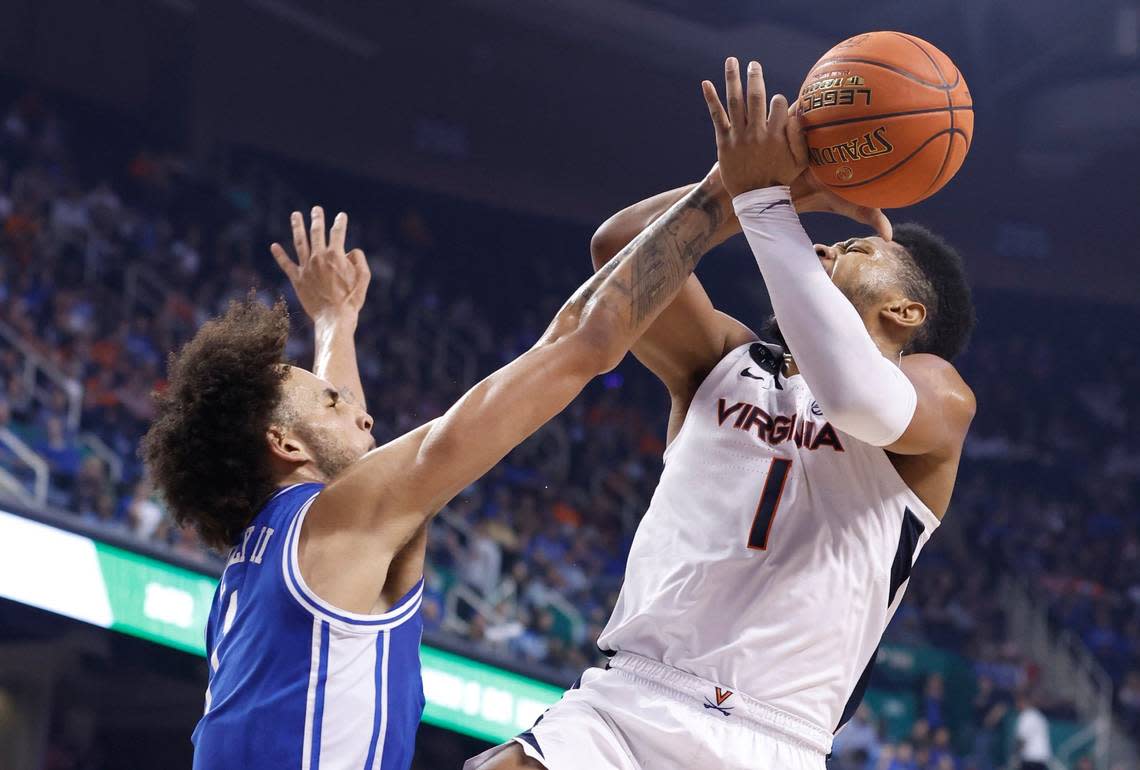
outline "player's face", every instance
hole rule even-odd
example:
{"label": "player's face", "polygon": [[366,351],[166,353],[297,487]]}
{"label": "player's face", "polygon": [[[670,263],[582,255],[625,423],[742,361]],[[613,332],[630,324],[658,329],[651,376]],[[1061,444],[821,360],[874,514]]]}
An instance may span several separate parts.
{"label": "player's face", "polygon": [[308,371],[297,367],[291,367],[285,383],[285,395],[294,417],[291,429],[305,446],[315,466],[330,480],[377,445],[371,434],[373,419],[358,403],[342,394],[332,384]]}
{"label": "player's face", "polygon": [[883,291],[894,285],[897,256],[893,250],[897,247],[876,236],[864,238],[851,238],[831,245],[815,244],[815,251],[822,264],[837,287],[859,308],[867,298],[882,296]]}

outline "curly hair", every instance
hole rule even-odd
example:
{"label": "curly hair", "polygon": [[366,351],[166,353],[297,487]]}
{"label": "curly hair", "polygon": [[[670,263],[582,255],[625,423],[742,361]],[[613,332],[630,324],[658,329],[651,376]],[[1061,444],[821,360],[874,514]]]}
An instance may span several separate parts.
{"label": "curly hair", "polygon": [[274,488],[265,435],[282,401],[287,370],[283,365],[290,320],[283,300],[271,308],[257,301],[253,292],[243,301],[233,301],[223,315],[207,322],[179,352],[169,356],[168,388],[156,396],[157,414],[140,446],[140,453],[177,524],[194,526],[207,544],[222,551],[232,546],[257,509]]}
{"label": "curly hair", "polygon": [[958,252],[941,238],[920,225],[908,223],[894,227],[893,241],[904,248],[909,258],[904,264],[900,278],[907,293],[924,304],[927,310],[926,320],[918,329],[906,347],[907,353],[931,353],[949,361],[965,350],[976,322],[976,315],[962,260]]}

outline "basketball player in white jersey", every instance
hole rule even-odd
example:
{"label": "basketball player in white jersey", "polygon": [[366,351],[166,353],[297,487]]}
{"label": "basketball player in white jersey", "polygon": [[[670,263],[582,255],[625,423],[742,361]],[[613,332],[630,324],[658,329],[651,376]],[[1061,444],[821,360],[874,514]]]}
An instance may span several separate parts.
{"label": "basketball player in white jersey", "polygon": [[[845,206],[801,175],[790,189],[777,181],[808,165],[804,137],[783,96],[775,96],[768,111],[759,64],[750,64],[746,98],[735,59],[726,61],[727,112],[710,82],[703,85],[715,128],[721,179],[771,295],[780,344],[764,342],[740,323],[716,310],[694,276],[632,350],[667,386],[672,398],[664,472],[632,544],[623,590],[598,645],[613,655],[607,670],[591,669],[525,734],[466,763],[469,770],[663,770],[667,768],[822,768],[835,731],[850,717],[862,696],[881,636],[901,599],[914,561],[948,507],[963,442],[975,408],[973,395],[948,360],[963,349],[974,320],[958,255],[920,227],[892,228],[881,212]],[[592,244],[598,268],[690,188],[659,195],[618,214],[601,227]],[[856,237],[831,246],[811,245],[791,203],[806,211],[829,207],[875,226],[885,237]]]}

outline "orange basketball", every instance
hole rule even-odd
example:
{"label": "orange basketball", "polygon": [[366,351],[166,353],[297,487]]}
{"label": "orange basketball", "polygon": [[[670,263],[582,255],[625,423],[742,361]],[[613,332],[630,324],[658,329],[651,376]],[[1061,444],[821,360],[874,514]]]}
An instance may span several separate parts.
{"label": "orange basketball", "polygon": [[818,179],[845,199],[858,204],[883,208],[903,207],[921,201],[942,188],[960,168],[971,144],[973,127],[972,99],[963,77],[951,59],[930,43],[910,35],[887,30],[853,36],[830,49],[812,68],[801,87],[798,108],[808,141],[811,169]]}

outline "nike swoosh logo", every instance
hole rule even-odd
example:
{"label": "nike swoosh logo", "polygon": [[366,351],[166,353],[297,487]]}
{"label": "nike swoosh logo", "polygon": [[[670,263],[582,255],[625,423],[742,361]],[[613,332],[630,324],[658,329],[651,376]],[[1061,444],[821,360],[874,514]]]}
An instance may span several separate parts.
{"label": "nike swoosh logo", "polygon": [[755,375],[750,372],[750,367],[746,367],[745,369],[740,372],[740,376],[741,376],[763,381],[765,379],[763,376],[759,376]]}

